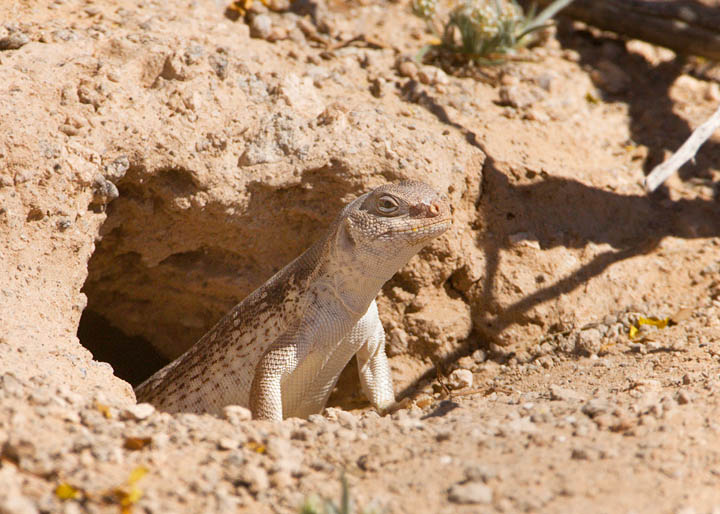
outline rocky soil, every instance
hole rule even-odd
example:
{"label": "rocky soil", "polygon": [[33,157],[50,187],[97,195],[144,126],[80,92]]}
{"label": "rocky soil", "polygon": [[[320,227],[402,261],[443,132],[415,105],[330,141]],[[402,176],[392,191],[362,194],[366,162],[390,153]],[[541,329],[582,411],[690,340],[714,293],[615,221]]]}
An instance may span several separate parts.
{"label": "rocky soil", "polygon": [[[654,196],[644,194],[642,178],[717,107],[720,72],[710,64],[678,59],[671,52],[567,22],[521,59],[492,69],[441,68],[411,59],[430,38],[405,3],[294,2],[290,11],[278,2],[256,6],[239,18],[221,2],[55,0],[45,3],[10,1],[0,7],[0,512],[296,512],[308,498],[338,499],[344,475],[357,508],[385,512],[720,512],[720,317],[720,138],[710,139],[694,160]],[[132,387],[190,345],[237,302],[307,247],[346,202],[375,185],[405,178],[425,180],[451,197],[456,224],[387,283],[378,299],[401,408],[384,418],[369,410],[350,365],[324,414],[274,423],[251,421],[246,410],[229,406],[223,419],[190,414],[170,415],[135,402]]]}

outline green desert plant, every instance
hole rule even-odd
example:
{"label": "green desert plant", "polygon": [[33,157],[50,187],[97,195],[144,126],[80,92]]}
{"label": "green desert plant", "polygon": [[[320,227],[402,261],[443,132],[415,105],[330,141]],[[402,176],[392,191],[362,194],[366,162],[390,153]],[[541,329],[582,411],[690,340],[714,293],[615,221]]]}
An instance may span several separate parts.
{"label": "green desert plant", "polygon": [[515,0],[464,0],[450,10],[446,17],[438,13],[438,0],[413,0],[413,12],[426,21],[430,29],[439,39],[439,43],[426,46],[421,52],[421,56],[436,46],[456,54],[461,54],[472,60],[489,63],[502,62],[502,57],[513,53],[517,49],[531,43],[533,33],[550,26],[550,18],[574,0],[556,0],[536,16],[534,5],[526,15]]}
{"label": "green desert plant", "polygon": [[[326,498],[322,499],[315,494],[306,499],[300,511],[300,514],[354,514],[355,512],[351,498],[347,480],[343,474],[341,478],[341,501],[339,506],[332,501]],[[373,510],[362,510],[359,514],[373,514]]]}

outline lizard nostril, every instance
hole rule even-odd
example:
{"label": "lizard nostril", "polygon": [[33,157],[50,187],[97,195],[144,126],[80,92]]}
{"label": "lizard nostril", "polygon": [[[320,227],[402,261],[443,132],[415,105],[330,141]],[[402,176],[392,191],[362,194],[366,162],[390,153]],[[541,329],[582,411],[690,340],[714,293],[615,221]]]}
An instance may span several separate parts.
{"label": "lizard nostril", "polygon": [[431,203],[428,208],[429,213],[434,216],[438,215],[440,211],[439,205],[436,203]]}

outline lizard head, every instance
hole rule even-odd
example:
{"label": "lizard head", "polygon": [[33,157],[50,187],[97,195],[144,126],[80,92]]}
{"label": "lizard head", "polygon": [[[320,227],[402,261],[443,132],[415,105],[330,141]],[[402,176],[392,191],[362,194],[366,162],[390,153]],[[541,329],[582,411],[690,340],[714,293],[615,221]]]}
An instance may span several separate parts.
{"label": "lizard head", "polygon": [[377,269],[382,274],[388,272],[392,275],[425,245],[448,229],[452,222],[450,204],[446,197],[425,183],[417,181],[405,181],[399,183],[383,185],[363,195],[347,206],[342,215],[343,220],[342,229],[346,238],[345,246],[352,252],[359,264],[387,269]]}

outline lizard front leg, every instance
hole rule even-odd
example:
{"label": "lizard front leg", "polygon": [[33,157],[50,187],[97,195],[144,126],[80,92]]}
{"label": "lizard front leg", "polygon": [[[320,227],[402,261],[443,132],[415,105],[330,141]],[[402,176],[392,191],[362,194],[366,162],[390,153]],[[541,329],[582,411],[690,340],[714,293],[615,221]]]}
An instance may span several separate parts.
{"label": "lizard front leg", "polygon": [[385,334],[378,315],[376,303],[374,299],[362,320],[363,324],[362,331],[366,340],[356,354],[361,385],[363,391],[366,397],[378,411],[383,412],[395,402],[391,373],[385,351]]}
{"label": "lizard front leg", "polygon": [[283,344],[279,343],[272,346],[263,356],[257,364],[250,392],[250,409],[254,419],[260,419],[283,420],[283,409],[281,384],[283,377],[290,373],[297,367],[298,359],[297,352],[292,343]]}

